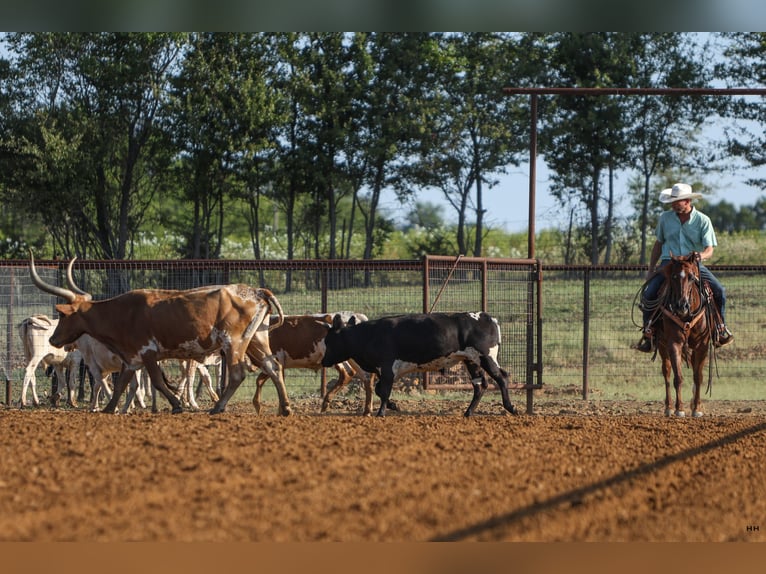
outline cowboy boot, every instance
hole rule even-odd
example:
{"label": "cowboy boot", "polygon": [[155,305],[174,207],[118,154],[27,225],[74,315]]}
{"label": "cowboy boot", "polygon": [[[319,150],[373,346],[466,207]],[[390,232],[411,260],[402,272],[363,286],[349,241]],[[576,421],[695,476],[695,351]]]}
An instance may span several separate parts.
{"label": "cowboy boot", "polygon": [[654,341],[654,337],[653,330],[649,327],[645,327],[642,331],[642,337],[638,344],[634,347],[639,351],[647,353],[653,352],[655,348]]}
{"label": "cowboy boot", "polygon": [[718,327],[716,335],[714,338],[714,347],[722,347],[729,344],[733,341],[734,337],[725,324],[722,324]]}

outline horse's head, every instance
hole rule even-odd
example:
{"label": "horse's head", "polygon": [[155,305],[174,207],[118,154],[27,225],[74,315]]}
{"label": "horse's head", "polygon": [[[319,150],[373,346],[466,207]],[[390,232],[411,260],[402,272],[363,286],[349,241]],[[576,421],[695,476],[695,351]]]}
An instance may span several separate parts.
{"label": "horse's head", "polygon": [[668,287],[667,308],[681,318],[687,318],[693,315],[700,307],[698,266],[695,254],[685,256],[671,256],[671,261],[663,269]]}

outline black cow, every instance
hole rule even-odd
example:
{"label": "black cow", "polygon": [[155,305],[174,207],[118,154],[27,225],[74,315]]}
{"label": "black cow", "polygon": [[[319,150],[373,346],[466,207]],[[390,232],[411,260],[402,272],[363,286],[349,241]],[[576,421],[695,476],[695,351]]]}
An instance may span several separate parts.
{"label": "black cow", "polygon": [[404,374],[416,371],[437,371],[463,361],[471,375],[474,394],[465,416],[471,415],[487,387],[484,370],[498,383],[502,396],[503,406],[511,413],[516,413],[509,397],[509,375],[498,366],[496,358],[501,337],[498,322],[487,313],[458,313],[410,314],[376,319],[356,324],[353,318],[344,326],[342,319],[336,314],[331,329],[325,337],[325,352],[322,364],[326,367],[351,359],[367,372],[378,374],[379,380],[374,390],[382,402],[376,415],[384,416],[394,381]]}

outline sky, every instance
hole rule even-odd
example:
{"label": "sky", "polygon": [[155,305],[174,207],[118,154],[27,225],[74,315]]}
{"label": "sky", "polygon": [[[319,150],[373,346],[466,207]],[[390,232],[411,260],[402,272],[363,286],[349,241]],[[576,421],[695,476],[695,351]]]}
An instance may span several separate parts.
{"label": "sky", "polygon": [[[484,189],[483,202],[486,211],[485,226],[501,228],[509,232],[523,232],[529,228],[529,161],[517,166],[509,166],[508,174],[500,178],[500,183],[491,189]],[[766,192],[748,185],[746,179],[756,177],[766,177],[766,168],[759,170],[743,166],[734,173],[701,175],[695,178],[714,190],[714,195],[705,198],[712,203],[724,200],[738,207],[755,204],[759,198],[766,196]],[[563,212],[557,201],[549,192],[549,172],[542,157],[538,156],[536,163],[535,200],[535,232],[550,228],[561,228],[567,225],[567,214]],[[417,200],[442,206],[441,214],[445,221],[454,224],[457,220],[457,214],[438,189],[419,190]],[[629,178],[636,174],[619,173],[615,179],[616,196],[622,195],[615,208],[617,218],[632,215],[632,209],[625,193]],[[380,205],[398,221],[403,220],[411,210],[411,205],[400,205],[393,192],[385,192]],[[723,121],[708,127],[704,137],[715,139],[723,138]],[[659,196],[661,189],[657,189],[655,194]]]}

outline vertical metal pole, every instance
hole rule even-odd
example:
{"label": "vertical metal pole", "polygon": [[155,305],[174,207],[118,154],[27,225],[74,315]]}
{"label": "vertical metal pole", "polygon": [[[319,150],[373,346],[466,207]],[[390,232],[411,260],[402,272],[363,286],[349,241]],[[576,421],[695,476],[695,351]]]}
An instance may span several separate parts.
{"label": "vertical metal pole", "polygon": [[[328,313],[328,267],[323,265],[321,269],[321,295],[320,308],[324,313]],[[327,391],[327,380],[326,369],[322,368],[320,387],[320,394],[323,399]]]}
{"label": "vertical metal pole", "polygon": [[583,308],[584,312],[583,323],[583,371],[582,394],[583,400],[587,400],[589,392],[589,324],[590,308],[589,304],[590,280],[590,270],[586,268],[584,276],[584,293]]}
{"label": "vertical metal pole", "polygon": [[[530,94],[530,131],[529,186],[528,241],[528,259],[535,259],[535,236],[536,232],[535,221],[536,204],[535,206],[536,184],[537,126],[537,94]],[[528,414],[533,414],[533,397],[534,389],[527,387],[526,400]],[[527,340],[528,350],[532,343],[533,315],[530,315],[528,321]],[[533,288],[528,289],[528,309],[534,309],[534,297]],[[528,364],[531,359],[532,353],[528,352],[527,357]],[[527,381],[529,387],[532,382],[529,375]]]}
{"label": "vertical metal pole", "polygon": [[531,115],[530,140],[530,156],[529,161],[530,165],[529,180],[529,209],[528,222],[529,226],[528,235],[528,259],[535,259],[535,197],[536,193],[535,189],[536,175],[537,137],[537,110],[538,98],[537,94],[532,94],[530,103]]}
{"label": "vertical metal pole", "polygon": [[429,279],[430,271],[429,256],[425,254],[422,259],[423,269],[423,302],[422,300],[423,308],[423,313],[428,313],[430,306],[430,284]]}
{"label": "vertical metal pole", "polygon": [[[429,313],[431,308],[430,301],[430,260],[427,254],[422,257],[423,269],[423,313]],[[427,390],[430,383],[430,372],[424,372],[421,377],[422,385],[424,391]]]}
{"label": "vertical metal pole", "polygon": [[7,316],[6,351],[5,378],[5,403],[7,407],[11,407],[11,382],[10,378],[12,374],[11,369],[11,356],[13,348],[12,339],[14,295],[15,288],[14,284],[15,280],[15,270],[11,266],[9,276],[9,298],[6,312]]}

